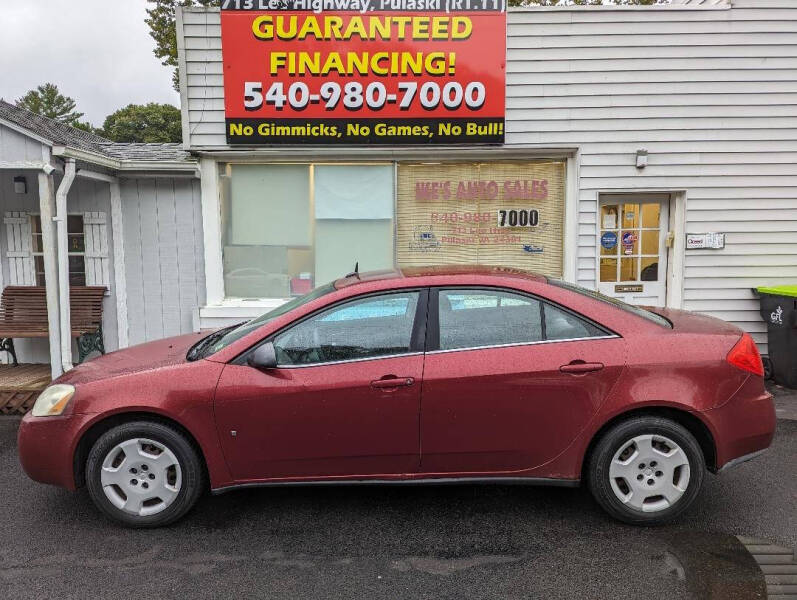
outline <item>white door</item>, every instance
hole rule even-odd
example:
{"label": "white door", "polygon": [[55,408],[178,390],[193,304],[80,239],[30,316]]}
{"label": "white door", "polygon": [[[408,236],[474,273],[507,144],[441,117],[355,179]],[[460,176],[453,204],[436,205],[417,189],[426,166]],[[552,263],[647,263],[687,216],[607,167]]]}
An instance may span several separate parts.
{"label": "white door", "polygon": [[667,238],[669,219],[669,194],[613,194],[601,197],[599,212],[599,235],[596,243],[599,259],[598,291],[608,296],[615,297],[632,304],[664,307],[666,300],[667,255]]}

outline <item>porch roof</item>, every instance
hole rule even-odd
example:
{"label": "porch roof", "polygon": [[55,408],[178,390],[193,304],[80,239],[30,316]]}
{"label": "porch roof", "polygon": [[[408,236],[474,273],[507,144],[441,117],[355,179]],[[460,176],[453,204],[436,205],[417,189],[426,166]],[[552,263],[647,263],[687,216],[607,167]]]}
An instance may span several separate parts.
{"label": "porch roof", "polygon": [[132,162],[140,165],[144,163],[183,163],[187,165],[196,165],[196,160],[178,143],[124,143],[114,142],[96,134],[81,130],[29,111],[0,99],[0,123],[5,122],[27,132],[50,146],[61,146],[84,153],[83,158],[91,162],[91,155],[121,163],[120,167],[124,168],[126,162]]}

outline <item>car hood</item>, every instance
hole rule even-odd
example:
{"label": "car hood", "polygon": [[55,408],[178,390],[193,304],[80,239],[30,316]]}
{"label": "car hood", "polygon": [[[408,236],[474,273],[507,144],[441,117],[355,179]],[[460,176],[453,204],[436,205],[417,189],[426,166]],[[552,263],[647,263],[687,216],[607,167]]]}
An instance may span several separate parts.
{"label": "car hood", "polygon": [[82,384],[93,381],[176,365],[186,362],[186,355],[191,346],[208,334],[204,333],[194,333],[155,341],[134,346],[107,354],[86,362],[69,371],[56,380],[57,383]]}

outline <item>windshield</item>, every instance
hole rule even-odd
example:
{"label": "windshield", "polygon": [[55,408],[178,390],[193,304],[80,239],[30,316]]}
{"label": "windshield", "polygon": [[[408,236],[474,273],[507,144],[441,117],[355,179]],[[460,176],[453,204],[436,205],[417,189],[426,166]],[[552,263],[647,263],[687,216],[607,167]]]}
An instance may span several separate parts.
{"label": "windshield", "polygon": [[628,304],[620,300],[580,286],[571,283],[556,279],[549,278],[548,283],[580,294],[598,300],[608,303],[627,312],[631,313],[655,323],[663,327],[672,328],[672,324],[662,316],[637,306]]}
{"label": "windshield", "polygon": [[187,356],[188,360],[195,360],[209,356],[221,350],[267,323],[303,305],[334,291],[334,285],[330,283],[316,288],[307,294],[293,299],[250,321],[219,330],[205,337],[192,347]]}

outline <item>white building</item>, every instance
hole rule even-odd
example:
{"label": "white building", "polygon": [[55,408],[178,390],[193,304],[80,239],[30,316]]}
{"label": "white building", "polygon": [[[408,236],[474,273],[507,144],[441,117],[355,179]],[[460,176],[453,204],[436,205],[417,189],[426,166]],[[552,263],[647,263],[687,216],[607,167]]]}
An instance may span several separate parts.
{"label": "white building", "polygon": [[[107,260],[106,348],[110,349],[197,328],[212,327],[254,316],[300,292],[350,270],[358,260],[362,269],[426,262],[476,261],[521,266],[564,278],[635,303],[664,305],[709,313],[749,330],[765,352],[766,334],[751,287],[767,284],[797,282],[797,4],[792,0],[682,1],[654,7],[559,7],[509,10],[507,31],[506,142],[503,146],[444,147],[231,147],[226,141],[219,9],[187,8],[177,16],[185,150],[140,148],[143,160],[133,155],[134,147],[70,144],[14,121],[0,109],[1,209],[13,219],[37,212],[40,201],[35,175],[45,162],[62,170],[65,158],[78,160],[77,192],[69,192],[70,211],[109,214],[108,256],[85,260]],[[435,181],[545,181],[545,194],[530,201],[545,226],[492,252],[460,246],[438,254],[435,243],[460,235],[444,222],[427,222],[430,205],[439,219],[449,212],[481,213],[479,203],[459,205],[437,198],[420,213],[417,190]],[[0,232],[4,284],[21,281],[11,265],[19,260],[15,224]],[[9,186],[17,173],[30,174],[27,197],[16,196]],[[687,249],[688,234],[725,234],[691,241],[714,243],[720,248]],[[22,223],[19,235],[30,236]]]}
{"label": "white building", "polygon": [[[71,286],[105,286],[108,290],[103,306],[102,331],[106,350],[114,350],[128,345],[192,330],[195,309],[204,302],[204,278],[201,213],[197,162],[177,144],[118,144],[52,121],[0,100],[0,211],[5,223],[0,229],[0,287],[47,285],[51,339],[14,339],[20,362],[51,362],[54,376],[79,357],[74,343],[61,348],[60,339],[58,254]],[[67,252],[56,253],[56,217],[65,215]],[[57,206],[58,193],[64,195],[63,206]]]}

